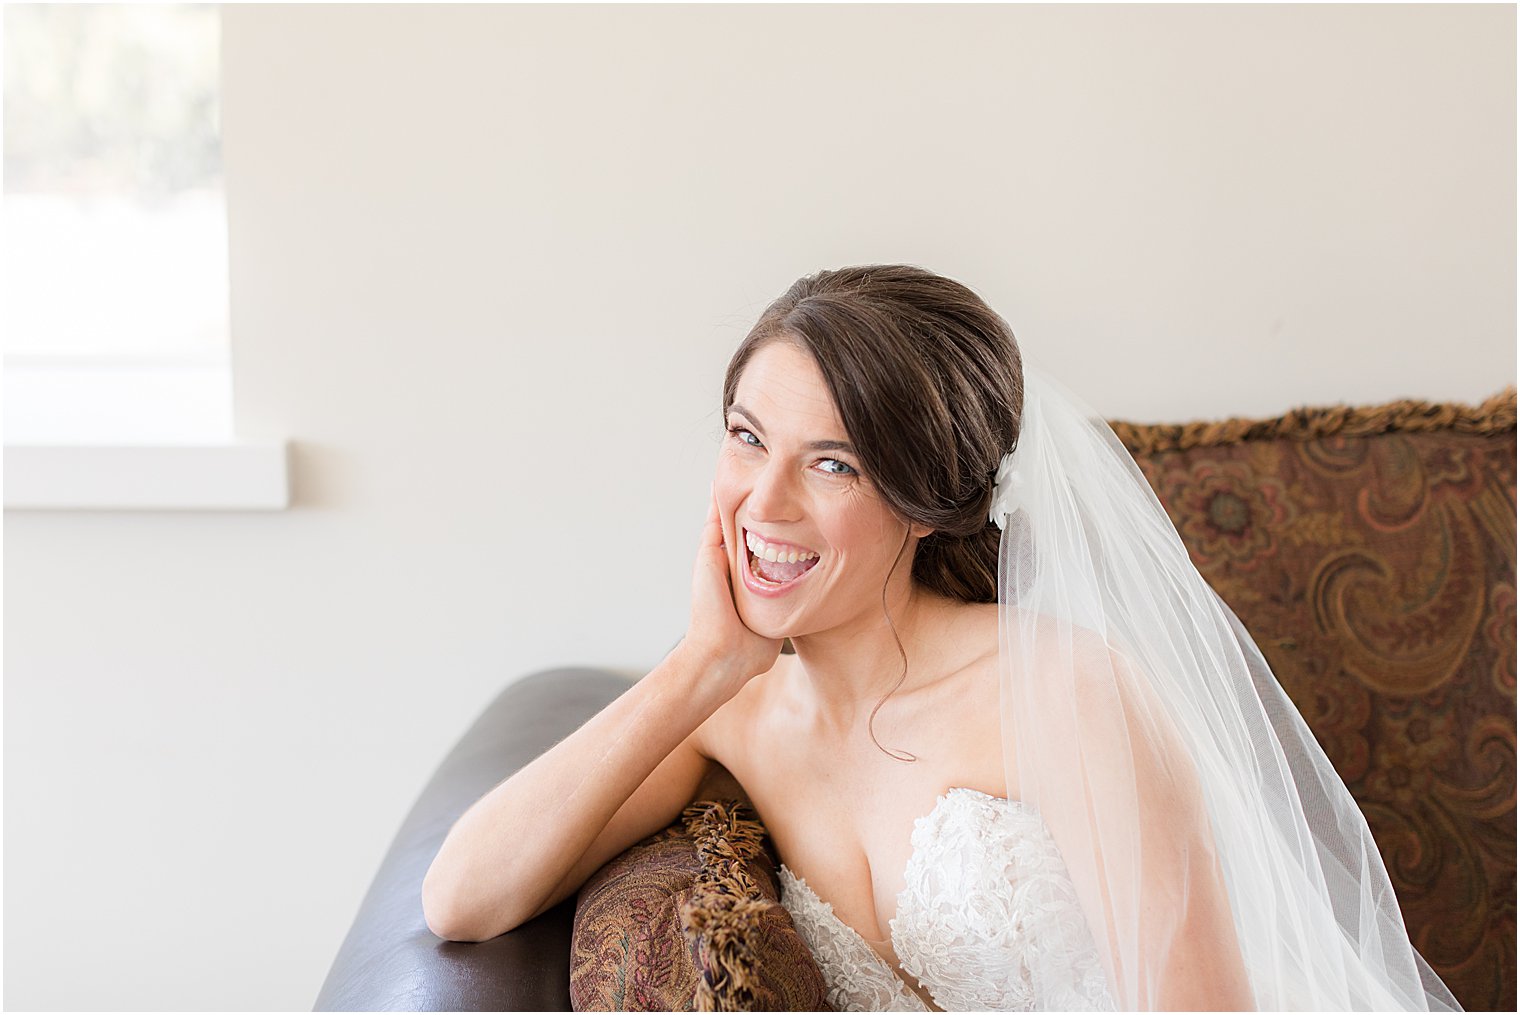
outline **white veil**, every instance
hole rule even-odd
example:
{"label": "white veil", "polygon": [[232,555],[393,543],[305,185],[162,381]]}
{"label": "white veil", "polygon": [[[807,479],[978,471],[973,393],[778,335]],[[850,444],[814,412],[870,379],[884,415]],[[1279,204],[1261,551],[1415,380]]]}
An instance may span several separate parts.
{"label": "white veil", "polygon": [[1167,514],[1128,451],[1102,418],[1026,358],[1024,411],[1018,438],[998,471],[991,517],[1002,529],[999,567],[1000,669],[1004,762],[1010,792],[1040,812],[1065,860],[1107,974],[1111,994],[1120,1009],[1463,1010],[1410,942],[1388,875],[1362,813],[1240,621],[1197,570]]}

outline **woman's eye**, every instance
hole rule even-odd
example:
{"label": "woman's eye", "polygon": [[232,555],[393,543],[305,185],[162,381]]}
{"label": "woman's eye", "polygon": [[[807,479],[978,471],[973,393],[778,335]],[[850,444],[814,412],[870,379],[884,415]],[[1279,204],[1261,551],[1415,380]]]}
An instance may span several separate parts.
{"label": "woman's eye", "polygon": [[[757,448],[764,447],[759,442],[759,438],[746,428],[735,426],[728,428],[728,432],[738,441],[746,447]],[[832,463],[841,467],[842,471],[828,469],[824,470],[827,474],[837,476],[847,476],[857,474],[851,465],[835,459],[821,459],[820,461]],[[754,438],[754,442],[745,439],[746,437]]]}
{"label": "woman's eye", "polygon": [[741,427],[729,427],[730,434],[734,435],[736,439],[750,447],[759,447],[758,438],[755,438],[756,443],[751,443],[743,439],[742,435],[755,436],[753,433]]}

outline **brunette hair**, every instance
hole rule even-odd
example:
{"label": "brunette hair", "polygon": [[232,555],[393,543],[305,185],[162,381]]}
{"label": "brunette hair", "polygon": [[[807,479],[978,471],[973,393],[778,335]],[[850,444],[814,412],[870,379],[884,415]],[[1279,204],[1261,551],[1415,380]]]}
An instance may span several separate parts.
{"label": "brunette hair", "polygon": [[[733,403],[739,378],[754,353],[772,342],[788,342],[808,352],[819,368],[863,469],[891,511],[904,523],[904,537],[893,572],[907,545],[909,522],[935,529],[918,543],[911,565],[911,581],[944,596],[972,603],[996,603],[1000,529],[988,519],[997,467],[1014,444],[1023,410],[1024,391],[1021,355],[1010,326],[966,285],[913,265],[864,265],[822,271],[800,278],[766,308],[732,356],[724,379],[723,412]],[[908,659],[898,638],[905,679]]]}

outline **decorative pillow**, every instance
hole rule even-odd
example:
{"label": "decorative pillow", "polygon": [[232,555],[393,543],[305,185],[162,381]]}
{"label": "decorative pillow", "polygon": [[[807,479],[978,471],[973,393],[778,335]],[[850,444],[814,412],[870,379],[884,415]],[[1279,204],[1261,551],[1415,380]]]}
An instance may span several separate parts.
{"label": "decorative pillow", "polygon": [[826,984],[816,963],[779,899],[775,862],[763,827],[749,805],[735,798],[696,801],[685,808],[677,822],[628,849],[590,877],[579,893],[572,937],[570,996],[574,1011],[828,1011]]}

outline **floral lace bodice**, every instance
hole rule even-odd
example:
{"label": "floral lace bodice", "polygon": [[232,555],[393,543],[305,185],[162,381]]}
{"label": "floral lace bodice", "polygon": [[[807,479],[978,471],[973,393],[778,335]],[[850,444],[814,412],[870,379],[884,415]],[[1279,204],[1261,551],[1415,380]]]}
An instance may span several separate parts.
{"label": "floral lace bodice", "polygon": [[[947,1011],[1114,1010],[1105,974],[1066,866],[1038,812],[1022,803],[957,786],[940,795],[932,811],[914,822],[905,888],[897,898],[897,915],[890,921],[892,948],[904,970],[927,990],[938,1008]],[[781,900],[824,974],[831,1006],[840,1011],[931,1011],[865,938],[842,922],[807,883],[781,864]]]}

